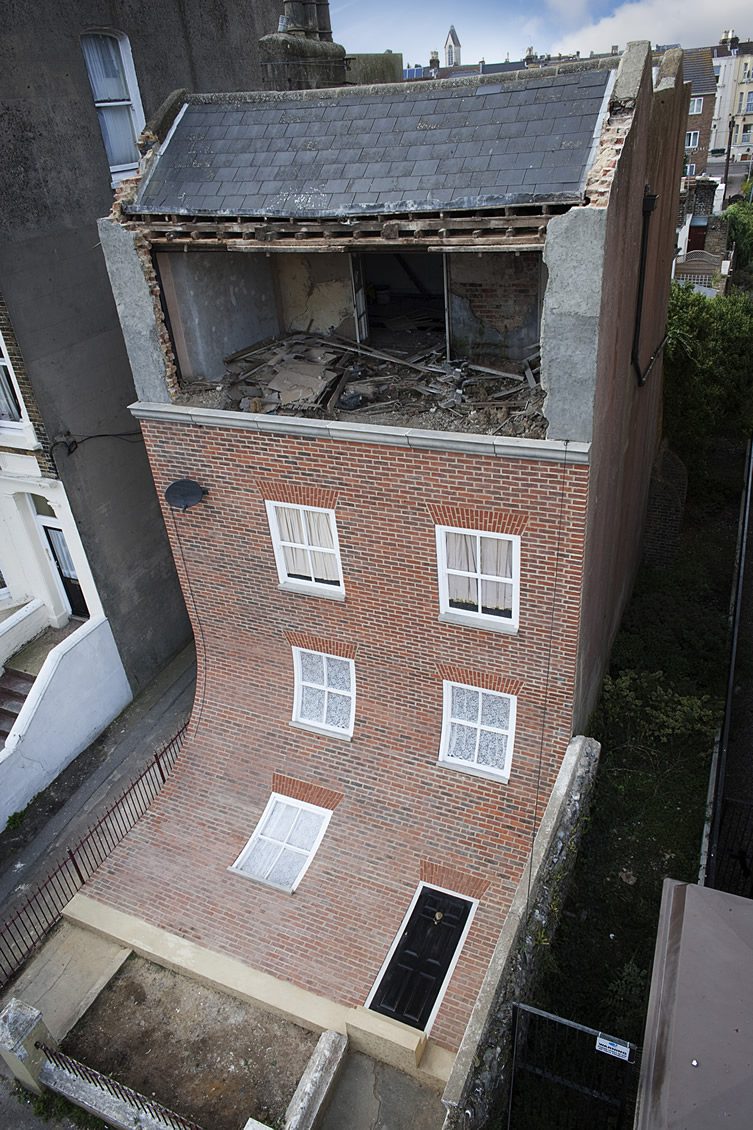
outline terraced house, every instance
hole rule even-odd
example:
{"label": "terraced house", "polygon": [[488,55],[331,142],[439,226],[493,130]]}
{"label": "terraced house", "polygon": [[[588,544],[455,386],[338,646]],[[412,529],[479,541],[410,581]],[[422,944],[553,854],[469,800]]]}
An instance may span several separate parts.
{"label": "terraced house", "polygon": [[240,95],[179,95],[165,107],[155,147],[99,228],[140,400],[131,409],[141,424],[198,643],[200,673],[190,735],[175,774],[152,808],[68,909],[69,916],[159,959],[238,989],[312,1027],[337,1028],[377,1053],[437,1082],[447,1079],[523,874],[548,800],[592,706],[637,561],[651,472],[660,437],[661,359],[687,105],[679,50],[665,55],[653,84],[649,44],[633,44],[621,59],[421,84]]}

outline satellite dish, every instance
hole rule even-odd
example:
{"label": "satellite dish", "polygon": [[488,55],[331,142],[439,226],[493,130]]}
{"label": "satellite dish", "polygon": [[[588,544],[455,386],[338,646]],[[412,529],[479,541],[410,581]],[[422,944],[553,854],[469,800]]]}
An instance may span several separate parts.
{"label": "satellite dish", "polygon": [[208,491],[192,479],[181,479],[170,484],[165,491],[165,498],[171,508],[185,511],[201,502]]}

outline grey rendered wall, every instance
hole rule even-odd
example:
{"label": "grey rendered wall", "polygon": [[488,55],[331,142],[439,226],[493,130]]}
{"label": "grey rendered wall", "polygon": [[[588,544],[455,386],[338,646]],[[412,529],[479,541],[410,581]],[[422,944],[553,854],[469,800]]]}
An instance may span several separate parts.
{"label": "grey rendered wall", "polygon": [[238,254],[219,252],[160,252],[156,257],[181,376],[184,382],[193,380],[220,381],[224,374],[223,357],[279,333],[279,326],[270,260],[259,254]]}
{"label": "grey rendered wall", "polygon": [[126,406],[135,399],[134,386],[99,242],[96,219],[109,211],[112,200],[109,172],[80,47],[79,34],[90,29],[115,28],[129,37],[147,120],[172,89],[233,90],[261,85],[256,39],[276,26],[279,3],[261,0],[251,4],[237,0],[128,0],[77,0],[76,5],[42,0],[32,6],[4,4],[0,54],[0,283],[39,408],[51,438],[68,432],[87,439],[69,456],[61,445],[55,455],[101,597],[134,690],[145,683],[189,636],[189,627],[140,435],[111,436],[138,430]]}

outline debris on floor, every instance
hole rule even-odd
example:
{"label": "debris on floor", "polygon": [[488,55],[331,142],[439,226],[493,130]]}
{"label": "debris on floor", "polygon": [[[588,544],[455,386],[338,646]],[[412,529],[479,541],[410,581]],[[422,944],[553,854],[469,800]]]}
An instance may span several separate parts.
{"label": "debris on floor", "polygon": [[405,350],[376,349],[338,337],[296,333],[239,350],[226,358],[221,408],[239,411],[304,415],[311,417],[398,424],[441,430],[478,431],[542,437],[546,434],[546,422],[542,414],[543,394],[538,382],[540,360],[537,345],[532,345],[524,360],[504,362],[504,368],[463,360],[446,360],[443,347],[433,344],[409,355]]}

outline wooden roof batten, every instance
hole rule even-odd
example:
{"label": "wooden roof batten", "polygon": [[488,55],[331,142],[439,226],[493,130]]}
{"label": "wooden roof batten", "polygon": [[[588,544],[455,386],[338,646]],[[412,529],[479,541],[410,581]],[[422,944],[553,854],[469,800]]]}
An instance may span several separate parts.
{"label": "wooden roof batten", "polygon": [[326,251],[379,249],[388,246],[423,248],[434,251],[447,249],[510,250],[537,250],[543,245],[549,220],[577,204],[544,203],[508,205],[493,211],[402,215],[387,213],[364,216],[272,219],[268,218],[173,216],[145,215],[125,222],[125,226],[138,232],[152,243],[162,246],[193,245],[220,247],[240,251]]}

